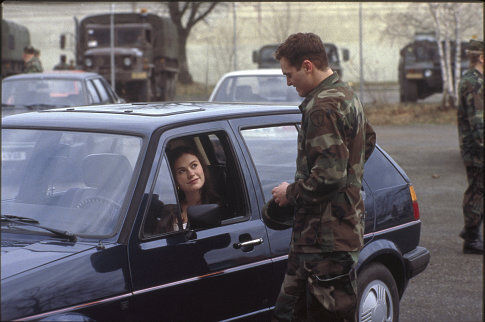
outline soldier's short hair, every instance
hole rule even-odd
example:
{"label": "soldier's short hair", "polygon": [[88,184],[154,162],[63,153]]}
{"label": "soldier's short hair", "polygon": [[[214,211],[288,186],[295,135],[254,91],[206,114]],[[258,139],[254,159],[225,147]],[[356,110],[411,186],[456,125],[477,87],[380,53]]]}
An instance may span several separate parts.
{"label": "soldier's short hair", "polygon": [[26,46],[25,48],[24,46],[24,53],[27,54],[34,54],[34,47],[30,46]]}
{"label": "soldier's short hair", "polygon": [[281,44],[280,44],[275,53],[275,58],[279,60],[284,57],[289,61],[291,65],[300,70],[301,67],[304,60],[310,60],[318,70],[324,70],[328,68],[328,60],[326,51],[322,41],[319,36],[313,33],[297,33],[291,35]]}

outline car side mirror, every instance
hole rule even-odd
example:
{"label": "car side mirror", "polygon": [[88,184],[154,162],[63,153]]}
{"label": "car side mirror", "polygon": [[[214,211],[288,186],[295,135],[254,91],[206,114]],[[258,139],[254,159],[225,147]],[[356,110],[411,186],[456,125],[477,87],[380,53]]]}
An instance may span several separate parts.
{"label": "car side mirror", "polygon": [[348,61],[350,56],[349,51],[348,49],[344,49],[342,50],[343,56],[343,61]]}
{"label": "car side mirror", "polygon": [[62,34],[60,37],[60,47],[61,49],[65,49],[66,38],[65,34]]}
{"label": "car side mirror", "polygon": [[217,227],[221,225],[222,211],[222,207],[217,204],[202,204],[204,205],[189,206],[187,210],[187,214],[191,230],[196,230]]}
{"label": "car side mirror", "polygon": [[259,62],[259,58],[258,55],[259,57],[258,51],[254,50],[256,51],[253,51],[252,55],[252,59],[254,63],[258,63]]}

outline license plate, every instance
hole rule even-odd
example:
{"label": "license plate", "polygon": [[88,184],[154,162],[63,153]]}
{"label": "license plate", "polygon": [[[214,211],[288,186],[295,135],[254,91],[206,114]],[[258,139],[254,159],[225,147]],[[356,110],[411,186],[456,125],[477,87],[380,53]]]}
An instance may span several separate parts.
{"label": "license plate", "polygon": [[18,151],[19,152],[14,152],[2,151],[2,153],[1,157],[2,161],[17,161],[26,160],[26,152]]}
{"label": "license plate", "polygon": [[132,79],[146,79],[147,77],[147,72],[132,72],[132,76],[131,74]]}
{"label": "license plate", "polygon": [[422,79],[423,77],[422,73],[407,73],[406,76],[407,79]]}

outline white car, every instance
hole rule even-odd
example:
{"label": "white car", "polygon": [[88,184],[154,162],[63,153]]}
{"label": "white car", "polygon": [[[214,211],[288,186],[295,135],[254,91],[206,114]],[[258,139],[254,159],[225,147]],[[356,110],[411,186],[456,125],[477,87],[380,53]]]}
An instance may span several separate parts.
{"label": "white car", "polygon": [[299,96],[295,88],[291,86],[287,86],[286,78],[282,73],[281,69],[256,69],[254,70],[245,70],[230,72],[226,74],[220,79],[209,98],[209,102],[234,102],[257,103],[272,103],[292,105],[298,105],[302,102],[303,98]]}

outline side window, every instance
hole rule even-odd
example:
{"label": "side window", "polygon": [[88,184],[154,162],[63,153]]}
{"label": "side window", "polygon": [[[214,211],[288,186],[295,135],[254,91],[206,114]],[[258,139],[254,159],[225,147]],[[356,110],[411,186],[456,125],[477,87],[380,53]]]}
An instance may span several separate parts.
{"label": "side window", "polygon": [[368,184],[370,188],[374,191],[384,188],[388,188],[398,186],[406,183],[404,179],[392,164],[380,150],[376,148],[367,161],[364,168],[364,178]]}
{"label": "side window", "polygon": [[242,135],[250,153],[258,174],[259,178],[264,194],[265,202],[269,201],[272,197],[271,192],[272,188],[284,181],[293,182],[296,169],[297,143],[298,132],[294,125],[287,125],[283,126],[276,126],[248,129],[241,130]]}
{"label": "side window", "polygon": [[[174,138],[167,142],[165,153],[165,158],[157,176],[152,199],[145,222],[144,231],[145,235],[155,235],[173,232],[180,229],[199,230],[248,219],[247,202],[243,181],[227,136],[224,131],[218,131]],[[189,216],[189,207],[208,204],[218,209],[218,220],[210,223],[210,227],[201,226]]]}
{"label": "side window", "polygon": [[103,103],[110,103],[111,101],[109,95],[106,90],[106,89],[100,79],[96,79],[96,77],[93,81],[96,88],[97,89],[101,99],[102,104]]}
{"label": "side window", "polygon": [[88,95],[90,100],[90,104],[99,104],[101,101],[99,96],[91,80],[88,80],[86,83],[88,91]]}
{"label": "side window", "polygon": [[153,191],[145,221],[144,230],[144,235],[157,235],[167,233],[178,229],[177,222],[180,212],[175,190],[172,182],[172,178],[170,169],[165,158],[164,158],[157,175]]}

